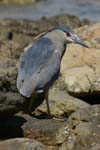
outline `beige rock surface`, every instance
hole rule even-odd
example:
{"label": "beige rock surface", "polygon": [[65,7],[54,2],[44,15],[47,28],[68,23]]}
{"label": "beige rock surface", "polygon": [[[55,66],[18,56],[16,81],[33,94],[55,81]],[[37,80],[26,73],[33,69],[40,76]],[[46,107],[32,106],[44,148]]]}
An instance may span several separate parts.
{"label": "beige rock surface", "polygon": [[[74,112],[80,109],[85,108],[89,106],[89,104],[77,98],[75,98],[71,96],[64,91],[62,91],[56,88],[52,88],[49,92],[49,99],[51,114],[56,117],[58,116],[59,117],[65,117],[65,118]],[[46,101],[45,101],[36,109],[39,111],[43,113],[47,113],[47,108]]]}
{"label": "beige rock surface", "polygon": [[1,142],[0,143],[0,150],[47,150],[48,148],[48,150],[50,149],[41,143],[32,139],[24,138],[14,138],[16,139],[11,139]]}
{"label": "beige rock surface", "polygon": [[74,45],[69,45],[65,54],[63,58],[61,70],[62,77],[64,78],[64,81],[68,92],[73,94],[75,95],[95,93],[100,93],[100,23],[97,23],[97,24],[86,26],[81,27],[76,30],[77,34],[84,40],[85,40],[90,47],[91,48],[85,48],[79,45],[73,44]]}

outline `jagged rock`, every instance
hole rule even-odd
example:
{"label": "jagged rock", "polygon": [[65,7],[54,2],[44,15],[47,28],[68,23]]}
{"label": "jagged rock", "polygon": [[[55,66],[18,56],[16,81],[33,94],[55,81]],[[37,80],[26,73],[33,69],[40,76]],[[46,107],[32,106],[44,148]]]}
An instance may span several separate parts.
{"label": "jagged rock", "polygon": [[50,149],[41,143],[32,139],[24,138],[14,138],[16,139],[11,139],[4,141],[0,142],[0,150],[50,150]]}
{"label": "jagged rock", "polygon": [[100,105],[93,105],[95,106],[90,106],[84,109],[77,111],[70,116],[66,124],[63,128],[60,129],[56,137],[56,139],[58,147],[59,150],[99,150],[100,148],[100,117],[99,119],[100,113]]}
{"label": "jagged rock", "polygon": [[62,63],[62,70],[61,68],[62,77],[64,78],[64,82],[66,87],[66,90],[70,93],[76,96],[80,96],[89,95],[95,93],[100,93],[100,23],[99,23],[88,26],[85,26],[78,29],[76,31],[81,37],[83,39],[87,42],[90,47],[88,49],[78,45],[74,44],[69,46],[64,56]]}

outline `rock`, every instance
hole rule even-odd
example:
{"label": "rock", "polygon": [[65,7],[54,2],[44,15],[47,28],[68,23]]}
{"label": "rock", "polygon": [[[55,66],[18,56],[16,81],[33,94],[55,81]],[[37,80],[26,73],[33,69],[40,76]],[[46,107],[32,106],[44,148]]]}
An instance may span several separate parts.
{"label": "rock", "polygon": [[46,149],[50,150],[50,149],[41,143],[32,139],[24,138],[14,138],[16,139],[11,139],[4,141],[0,142],[0,150],[48,150]]}
{"label": "rock", "polygon": [[64,127],[60,129],[56,137],[57,137],[56,140],[58,145],[58,149],[61,150],[95,150],[99,150],[100,148],[100,117],[99,119],[100,113],[100,105],[92,105],[94,106],[90,106],[84,109],[79,110],[74,113],[69,117],[68,121]]}
{"label": "rock", "polygon": [[[69,95],[64,91],[60,90],[59,89],[54,87],[55,88],[52,88],[49,92],[49,101],[51,114],[56,117],[62,117],[66,118],[67,116],[72,115],[70,114],[76,111],[76,110],[84,108],[89,106],[90,105],[85,102],[77,98],[75,98]],[[42,113],[47,113],[47,106],[45,100],[37,109],[37,111],[34,111],[37,113],[38,111]]]}
{"label": "rock", "polygon": [[46,145],[56,147],[55,138],[55,136],[58,131],[62,126],[65,122],[58,121],[53,119],[47,119],[49,118],[45,115],[37,116],[37,118],[33,116],[31,116],[27,114],[23,114],[20,112],[14,116],[2,118],[0,118],[0,139],[3,140],[11,138],[21,137],[34,139],[41,142]]}
{"label": "rock", "polygon": [[100,23],[98,23],[96,24],[82,27],[76,30],[76,31],[80,37],[86,41],[87,41],[88,45],[90,45],[90,47],[89,49],[82,47],[78,45],[72,44],[74,45],[69,45],[67,50],[64,56],[62,63],[61,73],[63,78],[64,78],[64,81],[66,89],[68,92],[75,96],[81,96],[88,95],[96,93],[100,93],[100,54]]}
{"label": "rock", "polygon": [[19,94],[12,92],[0,92],[0,117],[13,115],[14,114],[22,110],[22,106],[24,105],[25,101],[26,100],[19,95]]}
{"label": "rock", "polygon": [[37,118],[30,117],[29,115],[21,115],[27,120],[21,127],[23,131],[23,136],[29,138],[35,139],[35,140],[39,141],[48,146],[52,146],[56,147],[55,138],[55,136],[58,131],[62,126],[62,124],[63,126],[65,122],[63,121],[59,121],[52,119],[47,119],[46,115],[37,116]]}
{"label": "rock", "polygon": [[[6,117],[11,116],[16,113],[20,111],[23,111],[25,113],[29,113],[29,108],[30,100],[31,100],[30,98],[26,98],[22,97],[19,93],[14,92],[10,92],[10,91],[8,92],[0,92],[0,117]],[[44,98],[44,94],[40,95],[37,95],[35,96],[35,100],[34,100],[32,109],[34,112],[35,108],[36,108],[43,102]]]}

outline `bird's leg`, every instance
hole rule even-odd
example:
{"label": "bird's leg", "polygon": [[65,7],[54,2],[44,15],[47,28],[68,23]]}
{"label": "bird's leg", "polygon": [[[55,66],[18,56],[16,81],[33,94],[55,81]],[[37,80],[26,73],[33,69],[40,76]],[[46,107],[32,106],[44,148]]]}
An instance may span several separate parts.
{"label": "bird's leg", "polygon": [[50,112],[49,100],[48,97],[49,97],[48,90],[45,92],[45,98],[47,106],[48,117],[53,119],[56,120],[61,121],[65,121],[65,119],[63,118],[57,117],[53,117]]}
{"label": "bird's leg", "polygon": [[30,100],[29,109],[29,114],[33,113],[32,112],[32,108],[35,95],[34,93],[33,93]]}
{"label": "bird's leg", "polygon": [[50,108],[49,105],[49,101],[48,96],[49,98],[48,93],[48,89],[45,93],[45,98],[47,106],[48,117],[49,116],[51,118]]}

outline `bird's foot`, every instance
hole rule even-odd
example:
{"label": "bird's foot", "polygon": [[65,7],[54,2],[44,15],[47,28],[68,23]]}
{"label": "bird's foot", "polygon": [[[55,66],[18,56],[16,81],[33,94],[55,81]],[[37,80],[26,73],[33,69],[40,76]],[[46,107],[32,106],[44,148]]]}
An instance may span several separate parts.
{"label": "bird's foot", "polygon": [[48,115],[48,119],[51,119],[64,122],[65,120],[66,122],[66,118],[59,116],[54,116],[50,114],[46,114]]}
{"label": "bird's foot", "polygon": [[53,116],[49,114],[47,115],[48,119],[52,119],[53,117]]}

